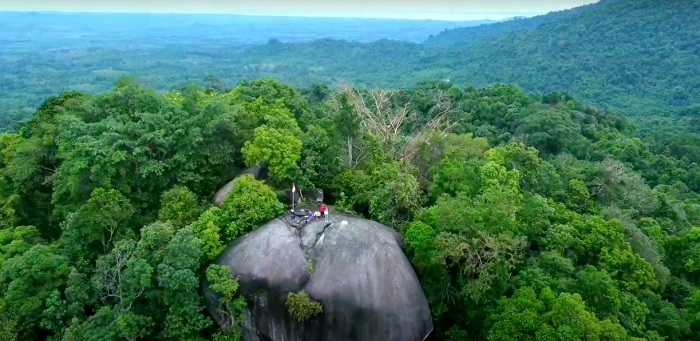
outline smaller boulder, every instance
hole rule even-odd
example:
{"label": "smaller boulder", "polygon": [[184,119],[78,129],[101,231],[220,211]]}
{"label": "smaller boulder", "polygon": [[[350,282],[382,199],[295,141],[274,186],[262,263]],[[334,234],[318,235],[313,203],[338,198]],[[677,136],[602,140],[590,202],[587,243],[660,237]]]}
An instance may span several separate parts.
{"label": "smaller boulder", "polygon": [[235,183],[237,179],[244,175],[249,174],[253,175],[256,180],[266,180],[268,177],[268,166],[264,164],[263,165],[250,167],[244,170],[240,173],[232,180],[230,181],[217,191],[214,197],[213,203],[217,206],[221,206],[231,192]]}

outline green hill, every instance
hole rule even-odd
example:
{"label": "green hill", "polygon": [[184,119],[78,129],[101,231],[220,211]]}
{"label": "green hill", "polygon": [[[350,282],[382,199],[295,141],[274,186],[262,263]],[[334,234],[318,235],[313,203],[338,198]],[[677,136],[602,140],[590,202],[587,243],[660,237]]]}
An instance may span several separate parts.
{"label": "green hill", "polygon": [[623,109],[630,114],[645,113],[671,108],[682,108],[696,103],[700,97],[700,33],[700,22],[696,19],[700,11],[700,1],[679,1],[621,0],[605,2],[572,18],[544,24],[536,29],[507,34],[488,42],[452,48],[423,66],[429,69],[449,68],[455,82],[483,84],[497,82],[515,82],[526,89],[545,92],[564,89],[597,105]]}
{"label": "green hill", "polygon": [[590,10],[600,6],[600,2],[595,4],[577,7],[572,9],[552,12],[546,14],[528,18],[526,17],[517,17],[510,20],[488,24],[483,24],[478,26],[447,29],[436,35],[432,35],[424,44],[432,46],[448,46],[468,44],[481,41],[492,39],[507,33],[533,29],[543,24],[576,17]]}

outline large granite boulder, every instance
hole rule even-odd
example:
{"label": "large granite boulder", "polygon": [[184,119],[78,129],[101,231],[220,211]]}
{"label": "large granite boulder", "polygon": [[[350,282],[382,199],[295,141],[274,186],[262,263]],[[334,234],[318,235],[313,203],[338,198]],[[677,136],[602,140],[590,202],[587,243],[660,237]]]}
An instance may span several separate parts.
{"label": "large granite boulder", "polygon": [[[239,238],[217,259],[216,263],[230,267],[233,276],[239,279],[241,292],[247,300],[249,309],[244,315],[244,340],[302,341],[323,340],[403,341],[424,340],[431,333],[433,326],[428,304],[414,270],[400,247],[401,237],[390,228],[375,222],[330,211],[331,224],[318,219],[297,228],[299,220],[293,220],[289,213],[262,226],[257,230]],[[288,293],[297,293],[304,290],[312,299],[321,303],[324,311],[304,322],[296,322],[289,313],[285,304]],[[219,324],[224,322],[216,315],[217,297],[204,284],[204,291],[210,311]]]}

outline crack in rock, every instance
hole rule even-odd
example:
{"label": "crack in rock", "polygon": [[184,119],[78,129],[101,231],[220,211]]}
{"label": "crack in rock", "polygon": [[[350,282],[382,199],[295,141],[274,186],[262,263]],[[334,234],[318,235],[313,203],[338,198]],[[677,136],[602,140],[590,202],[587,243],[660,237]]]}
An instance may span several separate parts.
{"label": "crack in rock", "polygon": [[323,238],[326,229],[333,223],[327,222],[323,228],[320,232],[321,233],[317,233],[314,242],[311,246],[312,250]]}
{"label": "crack in rock", "polygon": [[292,218],[292,215],[285,215],[276,219],[284,222],[300,241],[298,245],[306,261],[308,270],[310,275],[313,275],[313,267],[316,260],[314,247],[323,239],[324,234],[329,226],[332,225],[332,222],[323,222],[322,224],[318,217],[307,223],[305,222],[306,216],[296,216],[297,219]]}
{"label": "crack in rock", "polygon": [[[296,221],[287,212],[286,216],[271,220],[258,229],[239,238],[230,245],[215,262],[230,267],[232,276],[239,279],[240,292],[249,304],[244,320],[244,341],[272,340],[277,341],[327,340],[348,341],[352,340],[383,341],[424,341],[433,328],[429,306],[413,268],[399,245],[400,234],[379,223],[339,213],[335,215],[332,224],[316,219],[301,226],[302,217]],[[322,304],[323,313],[303,322],[293,320],[286,305],[287,293],[305,290],[312,299]],[[217,297],[205,288],[208,308],[219,325],[223,326],[227,323],[216,315]]]}

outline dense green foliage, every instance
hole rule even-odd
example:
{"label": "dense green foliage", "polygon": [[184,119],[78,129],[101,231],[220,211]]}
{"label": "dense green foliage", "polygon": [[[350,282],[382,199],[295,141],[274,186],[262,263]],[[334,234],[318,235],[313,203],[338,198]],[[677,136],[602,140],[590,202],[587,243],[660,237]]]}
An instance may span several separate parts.
{"label": "dense green foliage", "polygon": [[229,267],[211,264],[207,269],[206,277],[212,291],[219,296],[219,305],[216,310],[221,315],[225,331],[214,334],[214,340],[221,341],[239,341],[241,338],[241,329],[236,327],[236,321],[240,321],[242,317],[242,313],[246,307],[246,303],[244,299],[237,294],[239,285],[237,281],[232,278]]}
{"label": "dense green foliage", "polygon": [[[466,48],[455,48],[432,67],[437,68],[441,65],[447,67],[466,66],[466,70],[451,78],[456,82],[470,81],[479,84],[503,81],[515,82],[528,90],[547,92],[564,90],[597,104],[625,110],[628,114],[652,113],[673,108],[683,108],[695,104],[694,99],[700,98],[700,92],[694,84],[699,76],[696,66],[700,61],[700,27],[694,16],[700,12],[700,3],[693,1],[612,0],[605,1],[573,18],[545,24],[536,29],[502,36],[490,42]],[[477,77],[469,74],[477,69],[483,69]]]}
{"label": "dense green foliage", "polygon": [[426,41],[426,45],[435,46],[469,45],[476,42],[489,40],[504,34],[526,30],[534,29],[543,24],[569,19],[575,17],[588,10],[596,7],[592,6],[582,6],[566,10],[552,12],[542,15],[536,16],[529,18],[516,18],[497,23],[480,25],[475,27],[462,27],[451,29],[447,29],[439,34],[432,36]]}
{"label": "dense green foliage", "polygon": [[[94,96],[70,92],[47,100],[18,133],[0,136],[0,340],[237,339],[241,335],[234,322],[246,305],[226,268],[211,266],[211,261],[234,239],[284,211],[275,191],[289,188],[290,182],[323,188],[329,203],[391,226],[405,237],[405,250],[415,268],[429,302],[435,323],[434,340],[500,340],[511,339],[700,340],[700,164],[696,150],[694,138],[660,138],[612,113],[595,110],[566,94],[531,95],[514,85],[460,88],[448,83],[425,83],[405,91],[361,91],[347,85],[336,91],[318,85],[301,91],[268,78],[241,84],[228,92],[190,88],[161,94],[124,80],[106,94]],[[277,167],[266,184],[244,175],[221,207],[209,205],[214,192],[241,169],[260,160]],[[206,277],[223,300],[217,310],[231,323],[221,331],[204,308],[199,286]]]}

